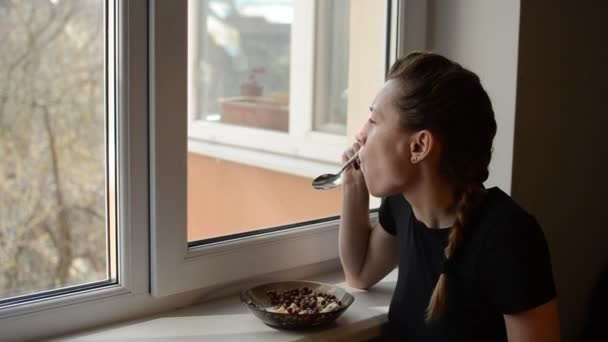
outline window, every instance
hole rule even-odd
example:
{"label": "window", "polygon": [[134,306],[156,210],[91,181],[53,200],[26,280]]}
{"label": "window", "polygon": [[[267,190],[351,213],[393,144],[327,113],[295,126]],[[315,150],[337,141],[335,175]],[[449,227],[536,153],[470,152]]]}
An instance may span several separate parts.
{"label": "window", "polygon": [[0,169],[0,284],[0,304],[9,304],[116,282],[116,256],[114,208],[114,183],[113,118],[106,105],[104,1],[0,1],[0,45],[3,53],[0,57]]}
{"label": "window", "polygon": [[348,61],[350,34],[350,0],[335,0],[333,1],[317,1],[316,16],[316,33],[315,37],[316,53],[315,60],[314,123],[313,127],[314,131],[346,135],[348,83]]}
{"label": "window", "polygon": [[[0,46],[6,53],[0,54],[0,148],[0,186],[3,195],[0,201],[0,245],[2,297],[0,304],[0,332],[3,340],[37,339],[82,328],[124,316],[128,308],[138,307],[141,314],[150,304],[148,294],[149,272],[132,272],[149,268],[148,254],[147,99],[147,28],[146,3],[141,1],[67,0],[43,1],[0,1]],[[16,271],[7,270],[11,263],[16,264]],[[18,242],[16,256],[11,248]],[[13,203],[5,201],[10,192]]]}
{"label": "window", "polygon": [[[293,141],[297,135],[313,128],[312,121],[319,118],[319,126],[327,130],[338,127],[344,136],[346,120],[346,81],[348,54],[349,1],[324,2],[304,1],[295,0],[235,1],[210,0],[206,1],[189,1],[188,49],[189,63],[189,111],[193,125],[202,120],[212,130],[222,126],[227,129],[225,138],[272,134],[286,141]],[[287,225],[337,215],[340,202],[339,190],[323,192],[314,191],[310,186],[309,174],[304,174],[303,160],[291,163],[292,170],[287,172],[268,166],[272,154],[261,154],[259,164],[203,152],[188,153],[188,238],[190,242],[260,229]],[[324,114],[314,117],[297,106],[290,106],[290,99],[296,103],[313,102],[314,96],[306,97],[290,90],[291,74],[295,80],[313,79],[316,73],[315,92],[318,96],[318,112]],[[306,45],[299,41],[317,41],[313,49],[319,57],[317,62],[295,58],[293,64],[291,56],[307,56]],[[247,149],[247,145],[241,148],[240,157],[250,157],[256,153]],[[243,136],[239,136],[239,131],[232,129],[234,125],[248,127]],[[303,62],[318,66],[305,70],[301,67]],[[314,88],[310,85],[301,88]],[[204,135],[195,138],[205,139]]]}
{"label": "window", "polygon": [[[156,31],[152,32],[154,49],[151,70],[152,104],[151,164],[152,236],[152,294],[159,296],[236,281],[257,275],[318,263],[337,261],[337,223],[341,194],[340,189],[324,192],[314,191],[309,184],[314,176],[339,168],[341,155],[368,114],[369,103],[384,81],[386,54],[386,3],[343,1],[332,2],[299,0],[235,1],[193,1],[156,12],[154,18]],[[187,17],[188,27],[175,25]],[[377,200],[371,200],[370,207],[378,206]]]}
{"label": "window", "polygon": [[244,1],[205,0],[201,1],[189,1],[189,39],[191,102],[192,106],[191,111],[196,119],[288,132],[289,120],[289,89],[290,67],[291,29],[294,14],[293,1]]}
{"label": "window", "polygon": [[[311,177],[338,165],[341,152],[367,115],[370,96],[382,85],[385,69],[386,7],[375,0],[360,0],[349,4],[350,34],[359,38],[349,41],[348,70],[359,70],[347,76],[346,122],[341,132],[320,128],[338,122],[339,114],[313,116],[316,101],[314,51],[320,43],[313,20],[318,9],[308,1],[275,1],[278,7],[294,6],[290,38],[297,34],[300,54],[293,54],[294,45],[290,44],[289,95],[289,126],[287,131],[233,124],[204,119],[213,109],[205,109],[199,117],[188,115],[188,61],[188,15],[188,1],[102,0],[41,0],[17,17],[7,16],[19,6],[29,6],[33,1],[0,1],[0,44],[4,52],[16,26],[42,19],[60,20],[73,26],[58,31],[54,25],[34,32],[74,46],[58,50],[53,44],[41,45],[37,57],[47,53],[54,58],[29,58],[23,67],[41,71],[34,77],[27,77],[26,71],[0,73],[0,91],[12,90],[11,97],[1,92],[0,133],[32,143],[49,135],[42,134],[47,127],[32,117],[44,118],[43,106],[57,106],[48,115],[62,113],[48,123],[50,128],[60,130],[55,142],[68,148],[56,165],[66,174],[60,186],[68,191],[63,200],[74,207],[67,218],[78,224],[72,239],[78,244],[95,235],[104,237],[95,258],[104,266],[84,268],[93,276],[76,273],[85,261],[72,262],[70,277],[65,284],[24,288],[2,298],[20,296],[24,300],[0,303],[0,331],[6,340],[36,339],[171,308],[192,303],[211,288],[252,277],[299,268],[317,272],[320,264],[337,266],[337,220],[309,220],[336,214],[337,210],[296,219],[281,229],[214,240],[207,237],[204,245],[193,243],[201,237],[188,235],[188,154],[206,155],[218,163],[231,163],[300,178],[309,189]],[[1,140],[0,185],[4,192],[17,176],[10,173],[22,165],[14,158],[7,162],[7,149],[16,148]],[[6,108],[16,107],[16,100],[33,107],[24,92],[31,88],[40,93],[33,97],[36,110],[19,112],[19,126],[9,126]],[[22,215],[2,199],[0,257],[6,258],[5,247],[13,237],[5,233],[6,220]],[[22,178],[22,189],[46,190],[49,200],[55,199],[50,175],[45,188],[36,177]],[[42,87],[40,81],[50,81],[71,80],[75,94],[58,87]],[[47,168],[37,165],[25,170],[30,176],[45,171],[52,176],[52,156],[37,154],[47,159]],[[0,68],[20,57],[18,46],[0,56]],[[74,9],[47,16],[46,6]],[[218,183],[217,193],[205,186],[205,195],[211,200],[223,191]],[[270,74],[265,68],[256,74],[260,83]],[[43,145],[31,145],[33,152],[52,151]],[[86,107],[91,96],[99,101],[95,107]],[[100,29],[98,39],[89,35],[94,27]],[[260,3],[236,0],[236,6]],[[75,54],[63,61],[60,52]],[[98,53],[105,49],[102,69]],[[74,188],[88,193],[77,197]],[[248,8],[247,15],[255,16],[256,10]],[[344,88],[344,80],[331,83]],[[91,204],[96,212],[82,210]],[[246,230],[268,227],[249,225]],[[27,34],[33,45],[37,36]],[[16,135],[24,127],[29,134]],[[97,18],[93,25],[84,18]],[[69,68],[67,72],[58,71],[59,66]],[[175,293],[170,299],[156,298]],[[96,82],[82,82],[92,76]],[[23,81],[25,86],[10,86]],[[38,242],[34,233],[30,240]]]}
{"label": "window", "polygon": [[[222,159],[298,176],[308,177],[338,165],[341,153],[347,143],[345,113],[338,112],[347,108],[345,85],[349,62],[344,58],[338,62],[336,56],[346,57],[344,45],[349,41],[349,32],[335,30],[329,25],[315,25],[321,20],[332,22],[332,13],[342,24],[351,23],[347,13],[337,13],[343,8],[321,5],[333,12],[316,16],[317,6],[324,1],[291,0],[237,1],[189,1],[188,28],[188,151],[194,154]],[[343,40],[341,53],[318,53],[326,69],[315,70],[315,51],[329,51],[335,40]],[[319,85],[326,89],[315,96],[315,73]],[[332,32],[337,32],[332,40],[318,39]],[[329,67],[339,68],[340,72],[326,73]],[[338,104],[332,97],[339,93]],[[348,8],[349,1],[342,1],[344,7]]]}
{"label": "window", "polygon": [[[291,55],[304,55],[306,47],[298,42],[314,39],[314,94],[315,110],[313,130],[344,135],[346,131],[346,109],[349,33],[350,20],[349,12],[350,0],[316,1],[285,0],[247,1],[205,0],[189,2],[189,21],[190,113],[194,119],[280,131],[289,132],[289,99],[299,94],[290,92],[290,75],[305,72],[300,65],[291,63]],[[314,30],[304,30],[297,25],[313,26]],[[292,115],[304,115],[296,109]],[[296,75],[300,80],[306,76]]]}

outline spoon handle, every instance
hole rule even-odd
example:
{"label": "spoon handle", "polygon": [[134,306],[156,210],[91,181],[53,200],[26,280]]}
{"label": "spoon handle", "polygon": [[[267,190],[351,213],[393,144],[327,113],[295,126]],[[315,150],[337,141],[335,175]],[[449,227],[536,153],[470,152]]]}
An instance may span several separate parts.
{"label": "spoon handle", "polygon": [[344,164],[339,172],[339,173],[343,172],[347,168],[354,162],[358,159],[359,153],[359,151],[356,151],[354,155]]}

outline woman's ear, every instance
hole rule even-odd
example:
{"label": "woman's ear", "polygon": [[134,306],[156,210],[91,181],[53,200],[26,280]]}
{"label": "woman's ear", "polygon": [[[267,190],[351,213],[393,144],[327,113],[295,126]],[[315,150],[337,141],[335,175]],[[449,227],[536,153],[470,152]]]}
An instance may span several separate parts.
{"label": "woman's ear", "polygon": [[417,163],[426,158],[432,151],[435,147],[435,138],[432,133],[428,130],[421,130],[411,135],[410,148],[410,159],[413,164]]}

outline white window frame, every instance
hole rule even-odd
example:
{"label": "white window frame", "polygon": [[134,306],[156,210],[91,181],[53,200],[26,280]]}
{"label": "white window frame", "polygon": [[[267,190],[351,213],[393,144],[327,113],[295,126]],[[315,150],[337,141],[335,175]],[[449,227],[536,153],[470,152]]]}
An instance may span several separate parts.
{"label": "white window frame", "polygon": [[[187,153],[192,144],[188,126],[192,123],[187,111],[188,86],[187,67],[187,0],[165,2],[156,0],[151,3],[150,61],[151,127],[150,139],[151,173],[151,274],[152,296],[161,297],[195,289],[216,287],[267,273],[276,272],[338,259],[338,220],[270,233],[188,248],[187,233]],[[290,123],[290,133],[278,133],[243,127],[233,127],[216,123],[198,122],[189,127],[207,148],[215,148],[219,157],[226,158],[232,155],[239,163],[248,160],[236,149],[258,152],[266,167],[272,156],[296,156],[323,162],[341,156],[344,146],[342,141],[339,149],[333,150],[324,143],[310,144],[312,121],[312,102],[306,100],[312,96],[312,72],[299,75],[310,75],[310,79],[305,82],[292,74],[292,86],[307,84],[299,91],[308,95],[291,99],[292,113],[299,108],[306,108],[307,115],[290,115],[294,118]],[[375,61],[382,66],[375,77],[381,86],[384,79],[387,39],[378,43]],[[312,71],[312,55],[292,55],[292,63]],[[309,1],[295,1],[304,8],[298,10],[315,12]],[[387,2],[382,2],[382,20],[386,20]],[[295,22],[292,28],[296,35],[303,28]],[[313,50],[310,38],[303,44]],[[363,110],[361,118],[367,118],[368,112]],[[382,35],[387,31],[384,24]]]}
{"label": "white window frame", "polygon": [[[149,275],[148,271],[136,272],[132,270],[147,270],[149,263],[148,197],[147,124],[147,74],[146,17],[140,14],[146,12],[146,1],[108,0],[107,13],[115,13],[116,25],[109,24],[107,35],[108,56],[116,56],[107,58],[109,105],[107,109],[110,117],[116,112],[116,136],[117,142],[116,157],[119,165],[116,171],[118,241],[119,266],[117,272],[118,284],[46,298],[0,308],[0,328],[2,339],[11,340],[34,339],[98,324],[115,319],[135,306],[145,307],[145,302],[150,300],[139,296],[149,293]],[[116,67],[118,78],[111,72]],[[117,101],[111,101],[115,92]]]}

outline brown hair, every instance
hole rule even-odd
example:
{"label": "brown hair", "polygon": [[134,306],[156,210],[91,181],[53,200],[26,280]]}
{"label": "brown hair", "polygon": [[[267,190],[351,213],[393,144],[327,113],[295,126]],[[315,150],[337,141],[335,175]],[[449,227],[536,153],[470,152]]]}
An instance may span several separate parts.
{"label": "brown hair", "polygon": [[[490,100],[477,75],[445,57],[430,52],[414,52],[406,56],[399,58],[390,69],[386,79],[399,81],[403,90],[396,100],[396,104],[400,111],[402,128],[415,131],[427,129],[436,135],[442,146],[442,154],[440,158],[440,167],[442,175],[455,187],[458,203],[456,219],[450,233],[448,244],[444,251],[445,256],[444,267],[455,262],[455,254],[463,239],[465,226],[469,223],[484,194],[483,183],[488,177],[488,167],[492,152],[492,142],[496,132],[496,124]],[[448,272],[443,268],[427,307],[426,316],[427,322],[437,318],[441,313],[446,300],[446,284]]]}

